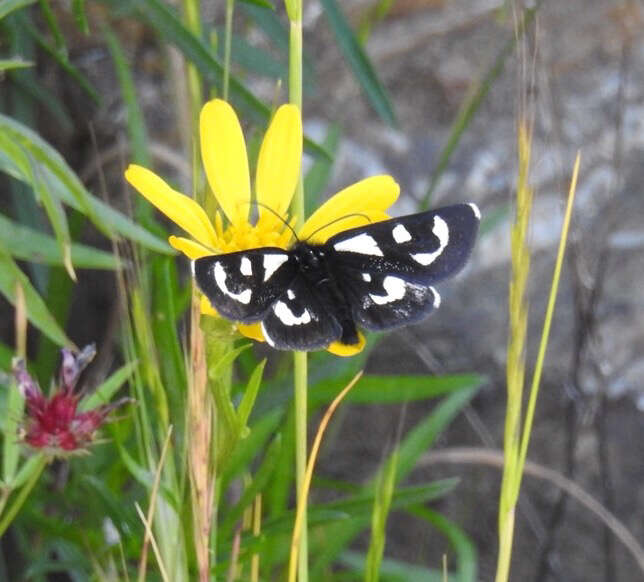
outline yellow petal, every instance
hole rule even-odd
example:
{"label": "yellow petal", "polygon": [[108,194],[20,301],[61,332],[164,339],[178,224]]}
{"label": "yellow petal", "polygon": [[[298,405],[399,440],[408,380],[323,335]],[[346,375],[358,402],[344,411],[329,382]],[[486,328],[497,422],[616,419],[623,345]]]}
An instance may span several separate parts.
{"label": "yellow petal", "polygon": [[214,255],[214,250],[205,247],[199,243],[183,237],[170,236],[168,241],[171,246],[185,255],[192,260],[206,256]]}
{"label": "yellow petal", "polygon": [[206,296],[202,294],[200,301],[200,310],[202,314],[216,317],[220,317],[218,313],[212,306],[210,302]]}
{"label": "yellow petal", "polygon": [[284,216],[291,202],[300,173],[302,153],[302,126],[300,112],[296,105],[283,105],[277,111],[268,129],[261,145],[257,165],[255,185],[260,217],[272,223],[279,224],[279,219],[274,215]]}
{"label": "yellow petal", "polygon": [[[320,207],[306,222],[298,235],[301,240],[307,240],[316,230],[320,229],[314,238],[315,242],[323,242],[335,233],[346,230],[353,219],[360,217],[350,215],[363,214],[367,216],[361,220],[363,225],[371,220],[370,210],[374,217],[381,216],[384,211],[396,201],[400,190],[399,185],[389,175],[380,175],[368,178],[354,184],[337,193]],[[358,225],[353,220],[353,226]]]}
{"label": "yellow petal", "polygon": [[358,344],[344,344],[339,341],[333,342],[327,347],[327,351],[335,355],[343,357],[347,357],[355,355],[361,352],[364,348],[366,344],[366,337],[360,332],[358,332],[359,340]]}
{"label": "yellow petal", "polygon": [[204,246],[213,246],[216,241],[215,231],[204,210],[193,199],[174,190],[164,181],[150,170],[136,165],[130,165],[125,173],[126,180],[148,200],[169,218]]}
{"label": "yellow petal", "polygon": [[250,181],[245,142],[241,127],[234,111],[228,103],[222,100],[214,99],[205,104],[200,113],[200,134],[202,159],[209,184],[219,204],[230,221],[236,224],[247,219],[250,207]]}
{"label": "yellow petal", "polygon": [[240,333],[246,337],[253,339],[264,343],[265,339],[261,330],[261,325],[258,321],[258,323],[248,324],[243,324],[241,323],[237,324],[237,328]]}

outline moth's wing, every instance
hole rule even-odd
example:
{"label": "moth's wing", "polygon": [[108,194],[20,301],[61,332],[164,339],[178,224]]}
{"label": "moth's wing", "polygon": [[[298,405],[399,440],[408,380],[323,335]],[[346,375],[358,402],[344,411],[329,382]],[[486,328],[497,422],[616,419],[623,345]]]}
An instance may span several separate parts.
{"label": "moth's wing", "polygon": [[362,273],[397,275],[406,281],[422,285],[429,285],[455,274],[464,266],[472,250],[476,237],[480,216],[478,208],[473,204],[459,204],[379,222],[338,233],[329,239],[324,245],[334,265]]}
{"label": "moth's wing", "polygon": [[193,273],[198,286],[207,297],[213,306],[222,316],[235,321],[250,323],[260,321],[270,307],[292,282],[297,273],[297,263],[289,252],[275,247],[260,248],[204,257],[193,261]]}
{"label": "moth's wing", "polygon": [[313,289],[312,290],[302,276],[296,276],[268,310],[262,320],[261,327],[266,341],[275,349],[306,351],[324,348],[341,337],[342,329],[335,317],[325,308]]}
{"label": "moth's wing", "polygon": [[440,295],[432,286],[415,283],[397,275],[383,274],[373,272],[369,274],[344,268],[342,278],[344,291],[352,307],[352,314],[357,324],[369,330],[376,331],[394,328],[414,323],[423,319],[434,309],[440,305]]}

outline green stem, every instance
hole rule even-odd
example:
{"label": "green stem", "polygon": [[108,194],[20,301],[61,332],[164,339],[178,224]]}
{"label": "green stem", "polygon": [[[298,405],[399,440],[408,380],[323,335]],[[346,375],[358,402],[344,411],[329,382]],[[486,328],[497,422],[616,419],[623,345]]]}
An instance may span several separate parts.
{"label": "green stem", "polygon": [[[304,487],[307,457],[307,354],[303,352],[294,352],[294,387],[296,467],[296,482],[298,503],[304,493]],[[293,0],[287,4],[290,21],[289,50],[289,101],[302,110],[302,0]],[[303,514],[298,559],[298,582],[308,582],[308,553],[307,514],[306,509]],[[300,175],[291,208],[293,215],[297,217],[297,227],[301,226],[305,218],[304,193],[302,177]]]}
{"label": "green stem", "polygon": [[29,494],[38,481],[47,463],[47,459],[43,454],[39,462],[35,467],[29,479],[21,489],[0,522],[0,538],[4,534],[6,530],[11,523],[26,500]]}
{"label": "green stem", "polygon": [[[295,426],[296,477],[297,497],[299,502],[301,495],[307,495],[303,492],[307,459],[307,352],[294,352]],[[298,582],[304,582],[308,581],[308,547],[307,524],[307,512],[306,507],[303,513],[300,537],[298,559]]]}
{"label": "green stem", "polygon": [[226,8],[225,31],[224,58],[223,85],[222,98],[227,101],[228,99],[229,88],[230,66],[232,31],[232,26],[235,0],[227,0]]}
{"label": "green stem", "polygon": [[[187,67],[188,84],[190,99],[191,116],[193,127],[192,136],[197,135],[199,116],[202,103],[202,89],[201,78],[197,68],[192,64],[188,62]],[[195,37],[201,38],[202,30],[199,0],[184,0],[183,4],[186,24]]]}

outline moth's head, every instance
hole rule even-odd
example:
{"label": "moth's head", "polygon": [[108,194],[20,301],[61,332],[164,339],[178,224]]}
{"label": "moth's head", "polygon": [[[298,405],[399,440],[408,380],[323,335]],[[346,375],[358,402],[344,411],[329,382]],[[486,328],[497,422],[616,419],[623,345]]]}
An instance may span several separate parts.
{"label": "moth's head", "polygon": [[301,241],[295,244],[293,248],[294,254],[297,259],[301,269],[305,271],[313,270],[319,268],[322,251],[318,248],[305,242]]}

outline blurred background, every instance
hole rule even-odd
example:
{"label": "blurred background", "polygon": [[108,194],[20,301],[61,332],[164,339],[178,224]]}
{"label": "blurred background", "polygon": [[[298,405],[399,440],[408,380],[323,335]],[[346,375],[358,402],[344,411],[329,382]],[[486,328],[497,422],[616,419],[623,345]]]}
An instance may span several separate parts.
{"label": "blurred background", "polygon": [[[460,201],[476,201],[483,214],[480,238],[465,272],[441,286],[442,308],[423,323],[387,334],[375,344],[364,363],[367,373],[391,377],[476,373],[485,379],[478,390],[418,460],[405,481],[411,485],[454,476],[461,480],[452,492],[431,504],[468,541],[460,546],[476,565],[474,580],[493,580],[496,562],[497,507],[505,409],[505,361],[508,329],[509,233],[517,171],[517,117],[527,110],[534,123],[530,181],[534,189],[527,367],[534,363],[575,155],[581,150],[582,160],[571,232],[528,458],[535,463],[525,477],[518,511],[511,580],[631,582],[644,579],[632,555],[589,509],[561,488],[568,479],[604,506],[642,544],[644,540],[644,252],[644,10],[637,0],[543,0],[522,8],[504,0],[346,0],[342,2],[304,2],[304,128],[307,136],[331,152],[328,160],[310,151],[307,158],[309,207],[347,185],[377,172],[394,175],[402,190],[393,215]],[[3,67],[0,73],[0,103],[3,115],[29,127],[55,148],[91,194],[130,217],[138,203],[123,177],[124,168],[136,158],[185,192],[191,192],[193,139],[183,58],[199,58],[197,51],[173,37],[161,10],[172,5],[149,2],[27,2],[12,11],[8,0],[0,3],[0,58],[31,61],[30,68]],[[96,341],[99,361],[88,371],[99,379],[124,361],[118,281],[114,268],[77,268],[75,284],[60,264],[35,262],[37,250],[21,253],[18,235],[7,226],[0,242],[30,280],[62,328],[78,347]],[[403,434],[436,408],[435,400],[413,402],[348,404],[340,410],[327,435],[316,472],[321,484],[317,499],[333,498],[323,482],[366,483]],[[65,538],[46,517],[73,524],[77,500],[58,513],[42,499],[64,497],[62,483],[73,483],[74,461],[56,461],[51,476],[1,541],[6,579],[82,580],[93,569],[61,548],[84,548],[77,540],[58,546],[51,540]],[[286,100],[288,22],[281,4],[272,10],[253,2],[236,3],[231,70],[253,95],[270,107]],[[386,557],[437,569],[454,540],[408,512],[394,510],[388,519]],[[6,142],[0,154],[0,203],[3,221],[54,234],[47,213],[11,169]],[[57,346],[30,328],[27,355],[35,360],[43,387],[57,366]],[[202,8],[203,38],[215,44],[211,54],[221,55],[225,2],[204,2]],[[112,253],[111,241],[77,211],[68,217],[72,240]],[[5,287],[0,302],[3,369],[7,370],[14,347],[14,312]],[[233,91],[232,96],[252,151],[266,127],[260,115]],[[132,143],[132,98],[139,105],[146,147]],[[26,574],[34,546],[49,566]],[[188,261],[177,256],[178,282],[187,285]],[[363,551],[369,542],[366,531],[353,539],[352,551]],[[155,213],[159,238],[175,228]],[[126,486],[126,477],[111,473],[113,491]],[[126,94],[123,66],[133,82]],[[118,462],[101,452],[104,464]]]}

